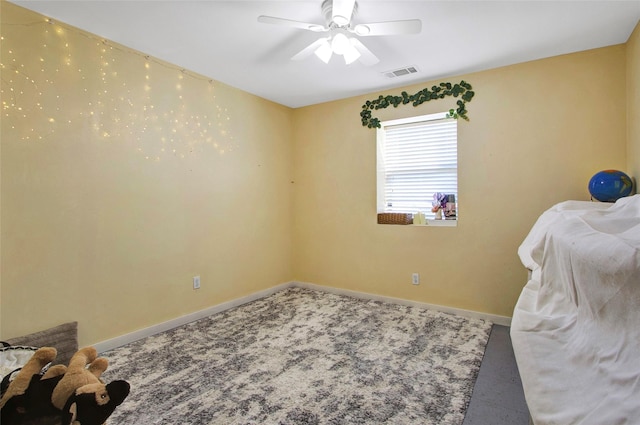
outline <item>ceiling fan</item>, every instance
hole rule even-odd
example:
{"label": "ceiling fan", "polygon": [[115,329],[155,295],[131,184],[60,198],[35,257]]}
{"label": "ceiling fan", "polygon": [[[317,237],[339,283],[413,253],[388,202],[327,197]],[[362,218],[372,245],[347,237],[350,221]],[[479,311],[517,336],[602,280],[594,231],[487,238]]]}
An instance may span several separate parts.
{"label": "ceiling fan", "polygon": [[379,36],[413,34],[417,34],[421,32],[422,25],[420,19],[403,20],[355,24],[351,21],[359,6],[355,0],[324,0],[321,6],[321,10],[325,20],[325,25],[303,22],[282,18],[262,15],[258,17],[258,22],[296,28],[316,32],[323,32],[329,34],[320,38],[293,56],[291,60],[302,60],[315,53],[323,62],[328,63],[333,54],[342,55],[346,64],[351,64],[357,59],[366,66],[372,66],[380,61],[358,38],[351,36]]}

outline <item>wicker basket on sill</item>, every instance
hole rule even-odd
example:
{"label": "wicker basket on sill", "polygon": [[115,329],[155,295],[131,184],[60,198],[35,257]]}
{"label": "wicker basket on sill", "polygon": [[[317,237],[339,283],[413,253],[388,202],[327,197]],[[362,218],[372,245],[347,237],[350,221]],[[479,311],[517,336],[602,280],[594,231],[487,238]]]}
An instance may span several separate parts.
{"label": "wicker basket on sill", "polygon": [[413,224],[413,214],[409,213],[377,213],[377,224],[393,224],[404,225]]}

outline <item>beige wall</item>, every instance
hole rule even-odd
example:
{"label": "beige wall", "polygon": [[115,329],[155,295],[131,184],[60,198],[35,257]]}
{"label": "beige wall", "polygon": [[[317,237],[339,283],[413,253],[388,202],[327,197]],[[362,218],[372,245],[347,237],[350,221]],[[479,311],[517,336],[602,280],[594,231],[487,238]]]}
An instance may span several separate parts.
{"label": "beige wall", "polygon": [[[2,92],[3,110],[1,135],[2,147],[2,250],[1,338],[8,338],[71,320],[79,320],[80,344],[95,343],[289,281],[291,266],[291,110],[224,85],[201,78],[119,46],[101,41],[73,28],[45,23],[43,17],[2,1]],[[192,276],[201,275],[202,289],[192,290]]]}
{"label": "beige wall", "polygon": [[[472,84],[476,95],[468,106],[470,121],[459,121],[459,222],[457,228],[376,225],[376,131],[360,126],[359,115],[361,104],[382,94],[400,94],[401,89],[294,110],[295,217],[293,273],[296,280],[501,315],[510,316],[519,293],[526,280],[526,274],[517,256],[517,248],[540,213],[555,203],[568,199],[589,199],[587,184],[593,173],[606,168],[624,169],[626,134],[625,111],[625,45],[611,47],[501,68],[444,80],[458,82],[461,78]],[[447,110],[456,103],[452,100],[440,100],[421,105],[385,109],[378,115],[382,120]],[[407,87],[406,92],[413,93],[442,80]],[[413,286],[410,280],[413,272],[421,273],[421,285]]]}
{"label": "beige wall", "polygon": [[[360,126],[360,105],[377,94],[291,110],[163,63],[66,26],[44,24],[41,16],[1,1],[2,25],[2,68],[1,185],[0,338],[8,338],[71,320],[80,320],[80,344],[94,343],[293,280],[509,316],[526,276],[515,252],[540,212],[564,199],[588,199],[587,181],[596,170],[629,166],[636,178],[640,163],[625,154],[627,139],[630,153],[640,151],[637,124],[627,126],[626,110],[638,117],[638,28],[629,44],[537,61],[444,80],[469,80],[477,94],[469,106],[470,122],[459,122],[459,227],[440,228],[376,225],[375,131]],[[450,109],[450,100],[380,111],[380,118],[387,119]],[[191,290],[191,277],[199,274],[203,289]],[[412,272],[421,273],[421,286],[410,285]],[[430,86],[431,82],[405,88],[409,93]],[[636,93],[627,102],[625,83]]]}
{"label": "beige wall", "polygon": [[637,180],[640,176],[640,24],[639,22],[627,43],[627,94],[628,150],[627,167],[631,175]]}

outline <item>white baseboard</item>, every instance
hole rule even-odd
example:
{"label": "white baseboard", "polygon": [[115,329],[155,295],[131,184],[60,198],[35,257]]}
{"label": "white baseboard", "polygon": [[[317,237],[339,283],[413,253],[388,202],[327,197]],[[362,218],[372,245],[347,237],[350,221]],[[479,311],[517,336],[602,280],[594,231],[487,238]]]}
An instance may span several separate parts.
{"label": "white baseboard", "polygon": [[311,283],[303,282],[292,282],[292,286],[328,292],[340,295],[344,295],[364,299],[392,303],[434,310],[442,312],[455,314],[464,317],[485,320],[495,324],[506,326],[510,326],[511,322],[511,317],[496,315],[468,310],[420,302],[398,298],[384,296],[332,287],[323,286]]}
{"label": "white baseboard", "polygon": [[214,314],[222,312],[271,295],[277,292],[290,287],[298,287],[321,291],[364,299],[386,302],[423,308],[454,314],[465,317],[486,320],[499,325],[510,326],[511,321],[510,317],[494,315],[478,312],[396,298],[361,292],[325,286],[304,282],[293,281],[285,283],[236,299],[226,302],[145,328],[94,344],[97,351],[101,353],[161,332],[169,330]]}
{"label": "white baseboard", "polygon": [[167,321],[104,341],[97,343],[93,345],[99,353],[107,351],[152,335],[166,331],[220,312],[234,308],[239,306],[271,295],[274,293],[293,286],[294,282],[288,282],[243,297],[226,302]]}

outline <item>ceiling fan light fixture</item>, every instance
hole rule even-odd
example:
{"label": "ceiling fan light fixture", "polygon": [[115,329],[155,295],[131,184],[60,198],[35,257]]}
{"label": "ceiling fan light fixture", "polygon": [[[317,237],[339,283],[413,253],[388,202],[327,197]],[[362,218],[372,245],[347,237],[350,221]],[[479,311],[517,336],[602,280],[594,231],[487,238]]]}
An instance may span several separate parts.
{"label": "ceiling fan light fixture", "polygon": [[346,64],[348,65],[360,58],[361,54],[356,48],[353,43],[354,38],[350,38],[349,41],[349,48],[345,51],[343,56]]}
{"label": "ceiling fan light fixture", "polygon": [[333,52],[339,55],[343,55],[351,46],[348,38],[341,32],[334,35],[331,44],[331,48]]}
{"label": "ceiling fan light fixture", "polygon": [[[314,54],[324,62],[328,64],[334,53],[343,56],[346,63],[351,64],[357,59],[365,66],[372,66],[380,62],[379,58],[373,54],[357,37],[418,34],[422,31],[422,23],[420,19],[398,20],[357,24],[353,24],[351,20],[355,16],[358,9],[358,4],[356,0],[322,0],[321,11],[326,24],[322,26],[318,24],[264,15],[258,16],[258,22],[283,26],[315,32],[329,32],[328,36],[319,38],[297,53],[291,59],[297,61]],[[351,37],[354,33],[356,37]]]}
{"label": "ceiling fan light fixture", "polygon": [[330,60],[333,53],[331,46],[327,40],[325,39],[323,43],[320,44],[320,45],[314,52],[317,57],[325,63],[328,64]]}

